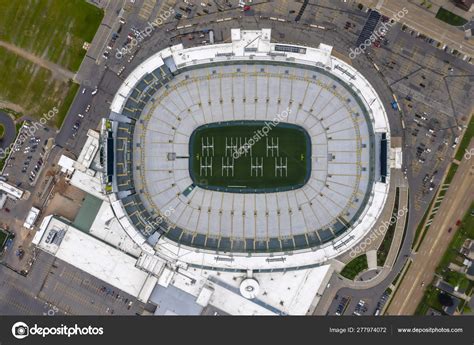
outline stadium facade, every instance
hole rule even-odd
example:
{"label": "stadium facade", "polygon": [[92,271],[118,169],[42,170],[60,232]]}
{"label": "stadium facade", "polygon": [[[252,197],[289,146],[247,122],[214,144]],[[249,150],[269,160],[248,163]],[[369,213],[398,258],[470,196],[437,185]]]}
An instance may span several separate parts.
{"label": "stadium facade", "polygon": [[[389,189],[390,179],[389,161],[390,133],[388,118],[382,103],[373,87],[356,69],[331,54],[332,47],[322,44],[317,48],[271,43],[271,29],[251,31],[232,29],[232,42],[184,49],[182,45],[173,46],[158,52],[139,65],[124,81],[113,100],[109,118],[103,122],[101,133],[102,149],[101,158],[107,168],[103,178],[103,188],[122,227],[142,251],[141,266],[155,261],[211,270],[264,272],[316,267],[349,250],[370,232],[383,210]],[[197,127],[231,121],[276,121],[304,128],[311,140],[310,175],[306,183],[297,189],[263,193],[219,191],[199,187],[189,175],[190,138]],[[212,173],[227,173],[233,163],[226,162],[216,167],[209,160],[200,166]],[[280,160],[272,169],[285,169]]]}

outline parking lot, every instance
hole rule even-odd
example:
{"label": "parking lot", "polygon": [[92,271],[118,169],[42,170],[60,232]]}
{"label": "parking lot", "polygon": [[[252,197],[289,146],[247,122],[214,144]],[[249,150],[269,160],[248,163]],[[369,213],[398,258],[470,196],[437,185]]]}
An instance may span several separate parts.
{"label": "parking lot", "polygon": [[41,291],[38,293],[38,297],[58,307],[58,309],[73,315],[133,315],[142,311],[144,305],[133,297],[118,290],[114,287],[77,268],[58,259],[55,259],[42,285]]}
{"label": "parking lot", "polygon": [[0,225],[14,233],[15,236],[7,251],[3,255],[2,260],[5,264],[18,271],[26,271],[30,268],[31,256],[30,243],[33,236],[34,232],[22,227],[28,213],[32,206],[36,205],[35,190],[38,189],[36,185],[44,170],[49,153],[47,142],[54,134],[50,128],[41,125],[37,122],[33,124],[27,120],[19,133],[19,139],[11,155],[4,168],[3,178],[9,183],[19,188],[24,191],[23,200],[15,200],[8,197],[3,209],[0,212]]}
{"label": "parking lot", "polygon": [[387,36],[388,43],[373,49],[374,57],[387,81],[398,97],[405,129],[404,146],[404,159],[406,163],[406,173],[409,179],[412,192],[411,194],[415,213],[415,220],[419,221],[440,182],[444,171],[455,149],[468,115],[474,106],[471,95],[473,66],[460,58],[458,53],[441,49],[444,45],[399,24],[388,31]]}
{"label": "parking lot", "polygon": [[27,277],[20,276],[4,266],[0,266],[0,314],[5,315],[43,315],[47,316],[62,315],[134,315],[142,312],[144,305],[132,297],[117,290],[113,287],[90,275],[46,253],[38,251],[33,269]]}
{"label": "parking lot", "polygon": [[3,175],[8,178],[9,182],[22,189],[30,189],[35,183],[43,168],[47,141],[51,136],[51,130],[47,127],[40,126],[38,122],[36,126],[30,122],[26,122],[18,135],[25,138],[24,142],[21,140],[17,141],[18,145],[14,147],[14,151],[6,166]]}

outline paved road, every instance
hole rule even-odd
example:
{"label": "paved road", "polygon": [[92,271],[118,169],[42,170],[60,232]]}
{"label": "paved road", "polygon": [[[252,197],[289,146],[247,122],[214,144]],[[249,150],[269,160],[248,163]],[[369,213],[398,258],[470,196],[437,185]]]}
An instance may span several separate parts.
{"label": "paved road", "polygon": [[[455,232],[448,233],[447,230],[450,226],[454,228],[457,220],[462,218],[470,206],[474,196],[474,189],[473,160],[463,160],[460,165],[456,174],[426,236],[423,241],[418,252],[415,256],[412,263],[398,289],[387,311],[386,315],[413,315],[424,294],[425,289],[434,278],[434,272],[443,254],[447,249]],[[472,142],[470,147],[474,147],[474,142]],[[423,281],[426,286],[421,286]]]}
{"label": "paved road", "polygon": [[[15,139],[15,135],[16,131],[14,122],[13,121],[8,114],[5,113],[0,111],[0,122],[4,127],[4,135],[3,139],[0,139],[0,148],[5,148],[9,146],[13,141]],[[2,160],[3,156],[0,152],[0,160],[1,158]]]}

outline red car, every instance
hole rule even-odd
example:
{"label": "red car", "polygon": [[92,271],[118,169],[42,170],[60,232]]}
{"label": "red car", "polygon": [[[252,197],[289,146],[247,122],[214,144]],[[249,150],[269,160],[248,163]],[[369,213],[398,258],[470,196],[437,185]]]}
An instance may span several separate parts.
{"label": "red car", "polygon": [[456,225],[456,226],[460,226],[461,224],[461,220],[457,220]]}
{"label": "red car", "polygon": [[243,8],[243,11],[248,11],[252,8],[248,5],[245,5]]}

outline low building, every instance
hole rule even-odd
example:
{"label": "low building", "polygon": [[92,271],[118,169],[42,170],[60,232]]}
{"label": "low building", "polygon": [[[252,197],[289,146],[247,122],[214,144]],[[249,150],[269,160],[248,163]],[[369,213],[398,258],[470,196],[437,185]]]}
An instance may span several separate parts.
{"label": "low building", "polygon": [[0,181],[0,192],[4,192],[5,193],[11,198],[17,200],[21,199],[25,192],[16,187],[4,181]]}
{"label": "low building", "polygon": [[5,206],[7,199],[7,194],[3,193],[0,193],[0,209],[3,209],[4,205]]}
{"label": "low building", "polygon": [[38,208],[34,207],[32,207],[29,212],[23,225],[26,228],[30,230],[33,228],[34,224],[38,218],[40,211]]}
{"label": "low building", "polygon": [[147,302],[157,282],[157,278],[135,267],[136,259],[125,253],[75,228],[66,221],[54,216],[46,216],[32,242],[35,245],[40,249],[94,276],[136,298],[143,302]]}
{"label": "low building", "polygon": [[99,133],[89,128],[87,135],[87,139],[81,152],[76,162],[74,167],[79,171],[86,172],[90,167],[99,148]]}
{"label": "low building", "polygon": [[457,309],[461,302],[462,301],[458,298],[453,296],[449,296],[451,297],[453,302],[452,305],[448,306],[444,306],[443,309],[444,312],[449,315],[452,316],[455,314]]}

